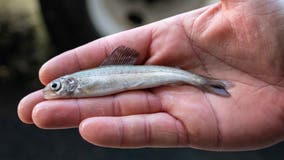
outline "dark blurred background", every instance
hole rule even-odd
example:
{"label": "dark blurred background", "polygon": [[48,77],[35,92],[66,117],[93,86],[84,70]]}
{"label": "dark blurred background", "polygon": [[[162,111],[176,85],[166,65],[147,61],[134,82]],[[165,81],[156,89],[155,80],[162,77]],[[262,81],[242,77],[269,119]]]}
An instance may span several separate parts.
{"label": "dark blurred background", "polygon": [[189,10],[203,6],[214,1],[207,0],[201,1],[179,0],[175,1],[171,0],[99,0],[88,0],[74,1],[62,0],[58,1],[42,0],[0,0],[0,7],[0,103],[0,160],[35,159],[43,160],[56,159],[83,159],[87,160],[92,159],[104,160],[111,159],[190,159],[213,160],[238,159],[257,160],[276,159],[283,160],[284,156],[284,143],[278,144],[272,147],[257,151],[239,152],[209,152],[186,148],[172,149],[111,149],[94,146],[86,142],[80,137],[77,129],[57,130],[41,130],[32,125],[27,125],[20,122],[17,116],[17,104],[22,97],[30,92],[43,87],[39,82],[38,77],[38,71],[41,65],[50,58],[62,52],[106,35],[138,26]]}

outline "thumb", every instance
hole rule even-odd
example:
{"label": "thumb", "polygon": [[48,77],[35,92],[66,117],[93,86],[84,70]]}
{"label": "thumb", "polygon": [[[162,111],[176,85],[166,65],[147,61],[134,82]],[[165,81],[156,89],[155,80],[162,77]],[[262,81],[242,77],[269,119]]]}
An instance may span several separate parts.
{"label": "thumb", "polygon": [[[242,5],[240,4],[245,3],[251,1],[251,0],[244,1],[242,0],[220,0],[222,5],[222,7],[227,8],[225,9],[235,8],[237,6]],[[253,0],[256,1],[266,1],[264,0]]]}

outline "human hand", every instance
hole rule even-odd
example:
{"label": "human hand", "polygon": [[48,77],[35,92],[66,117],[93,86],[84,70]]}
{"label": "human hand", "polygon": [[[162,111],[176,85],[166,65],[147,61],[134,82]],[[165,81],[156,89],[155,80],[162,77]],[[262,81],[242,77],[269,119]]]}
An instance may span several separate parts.
{"label": "human hand", "polygon": [[21,120],[26,123],[34,124],[41,128],[50,129],[58,129],[74,127],[78,127],[82,137],[91,143],[102,146],[115,147],[170,147],[186,146],[208,150],[245,150],[262,148],[284,140],[284,77],[284,28],[284,3],[280,0],[249,0],[245,1],[235,0],[224,0],[216,4],[145,26],[103,38],[64,53],[52,59],[42,66],[39,75],[41,82],[45,84],[60,76],[84,69],[96,67],[100,64],[110,51],[120,45],[125,45],[141,52],[138,64],[148,64],[174,66],[200,74],[220,79],[228,80],[234,82],[234,87],[229,90],[232,96],[227,98],[205,93],[191,86],[186,85],[176,86],[165,86],[146,90],[130,91],[105,97],[78,99],[44,100],[41,91],[37,91],[23,98],[19,104],[18,113]]}

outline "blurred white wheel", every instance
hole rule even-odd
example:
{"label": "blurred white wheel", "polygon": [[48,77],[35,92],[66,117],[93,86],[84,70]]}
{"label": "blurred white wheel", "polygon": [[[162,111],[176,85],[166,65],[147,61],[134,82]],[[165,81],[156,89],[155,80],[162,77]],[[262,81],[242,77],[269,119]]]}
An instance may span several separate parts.
{"label": "blurred white wheel", "polygon": [[57,1],[43,0],[39,0],[46,25],[53,44],[54,44],[58,52],[62,52],[68,50],[103,36],[129,29],[168,17],[197,8],[199,8],[216,1],[217,0],[83,0],[77,1],[63,0]]}
{"label": "blurred white wheel", "polygon": [[87,7],[90,18],[95,28],[104,36],[146,24],[168,17],[191,10],[216,2],[216,0],[155,0],[86,0]]}

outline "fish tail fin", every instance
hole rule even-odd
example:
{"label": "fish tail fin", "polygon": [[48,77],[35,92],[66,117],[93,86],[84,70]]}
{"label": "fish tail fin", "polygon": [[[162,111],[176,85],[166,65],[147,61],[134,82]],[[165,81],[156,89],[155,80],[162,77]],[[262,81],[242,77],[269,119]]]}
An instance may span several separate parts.
{"label": "fish tail fin", "polygon": [[206,83],[202,87],[205,91],[218,95],[225,97],[230,97],[231,95],[227,90],[227,89],[232,87],[234,85],[230,82],[225,80],[223,80],[207,79]]}

